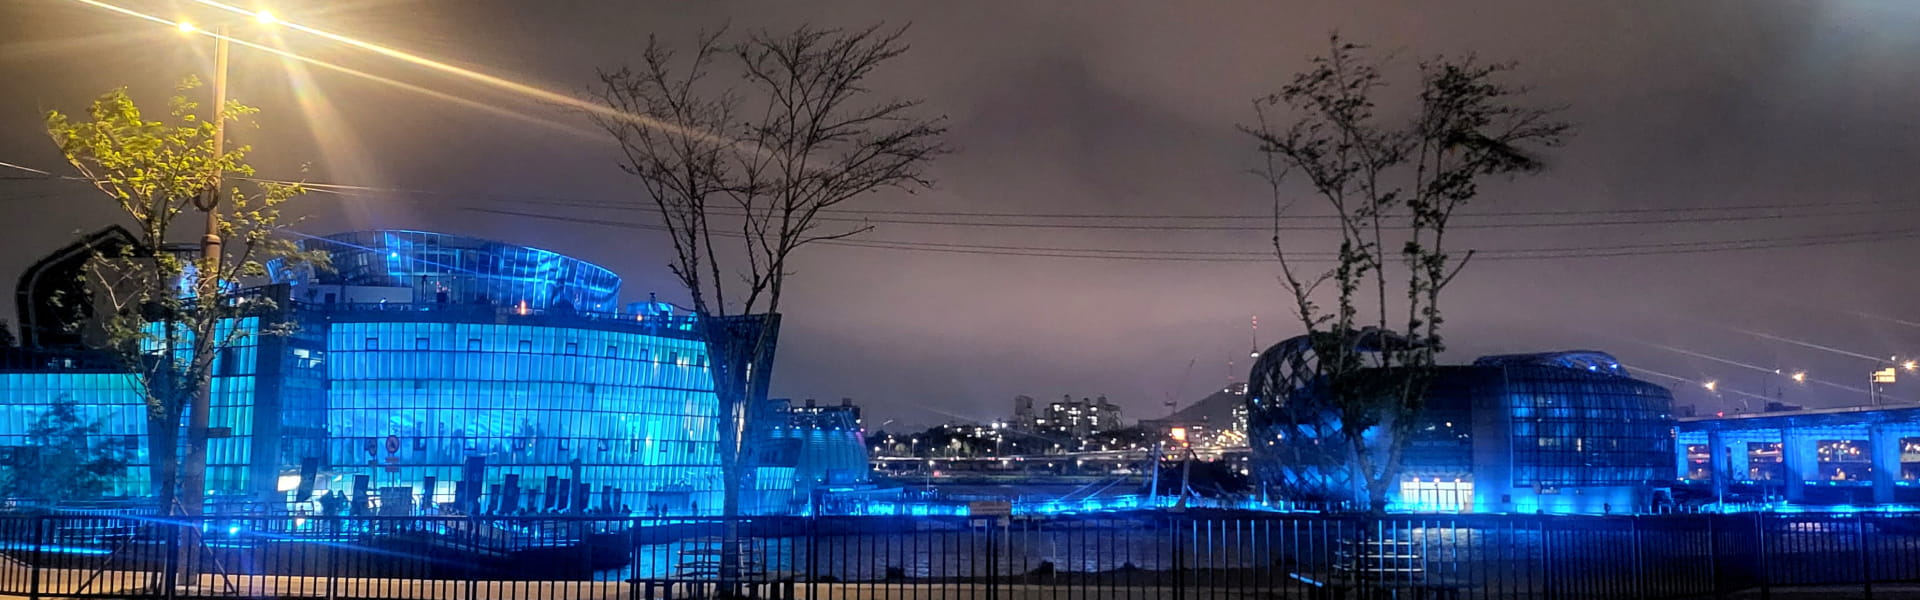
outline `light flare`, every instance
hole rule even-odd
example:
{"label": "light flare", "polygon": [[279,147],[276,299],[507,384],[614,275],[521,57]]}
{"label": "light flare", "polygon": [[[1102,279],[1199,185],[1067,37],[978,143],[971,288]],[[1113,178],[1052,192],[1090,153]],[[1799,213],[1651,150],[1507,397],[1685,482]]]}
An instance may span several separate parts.
{"label": "light flare", "polygon": [[[457,66],[404,51],[303,25],[282,19],[277,25],[371,52],[408,63],[540,100],[596,115],[718,144],[737,145],[745,142],[688,127],[622,111],[523,83]],[[256,15],[253,11],[214,0],[195,0],[200,4],[244,15]]]}
{"label": "light flare", "polygon": [[572,126],[400,81],[308,57],[280,49],[200,29],[184,21],[176,21],[121,7],[96,0],[72,0],[79,3],[164,25],[179,28],[183,31],[226,41],[230,43],[265,52],[288,59],[388,85],[467,107],[484,111],[495,115],[558,129],[572,134],[599,138],[601,134]]}
{"label": "light flare", "polygon": [[1869,355],[1798,340],[1751,330],[1735,328],[1735,331],[1748,335],[1765,339],[1833,353],[1845,356],[1876,362],[1884,362],[1876,356]]}

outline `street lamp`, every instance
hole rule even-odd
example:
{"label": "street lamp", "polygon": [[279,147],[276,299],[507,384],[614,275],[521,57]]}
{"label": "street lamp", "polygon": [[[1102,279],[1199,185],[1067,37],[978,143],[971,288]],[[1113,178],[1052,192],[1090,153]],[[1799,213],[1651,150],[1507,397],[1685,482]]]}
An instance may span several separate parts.
{"label": "street lamp", "polygon": [[[205,233],[201,240],[201,261],[197,283],[200,302],[218,302],[223,243],[218,209],[224,184],[223,179],[225,119],[223,113],[227,99],[227,92],[230,39],[227,23],[219,23],[210,34],[216,41],[213,86],[214,101],[211,108],[213,123],[210,186],[200,197],[194,198],[194,206],[205,213]],[[187,432],[187,450],[178,487],[182,506],[190,516],[204,512],[211,390],[212,340],[202,331],[195,343],[200,348],[194,354],[195,369],[200,379],[189,412]],[[176,24],[182,32],[191,34],[199,31],[192,23],[182,20]],[[273,23],[272,15],[263,11],[254,16],[262,23]]]}
{"label": "street lamp", "polygon": [[1791,375],[1791,379],[1797,383],[1805,383],[1807,375],[1804,371],[1797,371]]}

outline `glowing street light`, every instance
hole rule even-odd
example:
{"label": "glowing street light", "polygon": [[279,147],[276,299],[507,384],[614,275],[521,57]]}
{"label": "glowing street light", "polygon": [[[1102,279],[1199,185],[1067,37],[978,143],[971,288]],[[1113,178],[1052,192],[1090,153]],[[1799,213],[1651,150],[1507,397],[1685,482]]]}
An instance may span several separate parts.
{"label": "glowing street light", "polygon": [[255,18],[260,24],[267,25],[275,24],[277,21],[276,17],[270,12],[266,10],[262,10],[255,13]]}
{"label": "glowing street light", "polygon": [[1797,383],[1804,383],[1807,378],[1807,374],[1803,371],[1797,371],[1791,375],[1791,379]]}
{"label": "glowing street light", "polygon": [[1914,371],[1918,368],[1920,368],[1920,362],[1913,360],[1908,360],[1901,363],[1902,368],[1907,371]]}
{"label": "glowing street light", "polygon": [[180,31],[184,33],[192,33],[196,31],[196,27],[191,23],[183,20],[178,22],[177,26]]}
{"label": "glowing street light", "polygon": [[1704,388],[1710,392],[1717,391],[1717,381],[1708,381],[1703,384]]}

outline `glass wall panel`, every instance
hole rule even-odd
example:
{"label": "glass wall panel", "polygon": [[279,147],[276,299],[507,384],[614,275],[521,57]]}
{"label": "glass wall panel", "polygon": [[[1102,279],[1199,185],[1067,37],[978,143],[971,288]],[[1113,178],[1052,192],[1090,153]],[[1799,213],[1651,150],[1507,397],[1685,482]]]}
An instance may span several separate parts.
{"label": "glass wall panel", "polygon": [[427,476],[455,482],[469,456],[485,460],[487,484],[504,484],[506,474],[517,474],[530,510],[558,509],[530,492],[543,490],[547,476],[572,481],[576,469],[597,494],[609,485],[626,493],[614,502],[646,508],[663,505],[675,512],[718,510],[717,404],[708,371],[688,362],[660,364],[617,354],[585,355],[578,348],[644,348],[647,355],[697,355],[702,343],[623,331],[474,323],[336,322],[330,328],[327,461],[341,474],[369,474],[375,487],[399,486],[420,487]]}

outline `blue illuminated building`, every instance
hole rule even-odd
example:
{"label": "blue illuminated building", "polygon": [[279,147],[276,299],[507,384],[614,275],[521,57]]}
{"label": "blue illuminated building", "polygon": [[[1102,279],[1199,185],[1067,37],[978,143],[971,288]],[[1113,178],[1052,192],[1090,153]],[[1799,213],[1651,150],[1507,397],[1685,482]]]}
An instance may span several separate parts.
{"label": "blue illuminated building", "polygon": [[1673,457],[1679,476],[1677,484],[1701,503],[1724,502],[1731,507],[1770,505],[1843,506],[1920,503],[1920,427],[1920,406],[1802,409],[1776,404],[1773,412],[1681,418],[1678,423],[1678,440]]}
{"label": "blue illuminated building", "polygon": [[[138,381],[120,369],[115,361],[100,353],[6,348],[0,350],[0,466],[31,469],[34,461],[29,443],[29,427],[56,403],[71,403],[84,409],[82,413],[100,424],[100,438],[88,440],[90,445],[117,444],[129,448],[129,462],[144,464],[148,456],[145,394],[140,393]],[[146,472],[135,470],[111,481],[113,494],[144,495],[152,492]]]}
{"label": "blue illuminated building", "polygon": [[765,405],[766,414],[756,422],[764,424],[752,437],[760,448],[756,453],[762,480],[791,482],[786,500],[789,514],[825,511],[846,512],[845,505],[863,502],[877,491],[870,478],[870,467],[860,410],[850,399],[843,399],[839,405],[820,405],[810,398],[799,407],[784,399],[775,399]]}
{"label": "blue illuminated building", "polygon": [[[328,254],[332,270],[273,268],[271,284],[246,293],[274,300],[233,325],[257,332],[262,323],[293,323],[296,333],[250,337],[216,357],[208,483],[214,502],[284,505],[345,493],[364,510],[395,512],[430,501],[442,508],[500,513],[622,511],[674,514],[716,513],[721,508],[715,398],[707,353],[690,315],[653,300],[619,307],[620,278],[605,268],[544,250],[440,233],[389,230],[352,232],[303,241],[304,248]],[[143,402],[137,390],[107,382],[132,379],[109,369],[68,373],[40,368],[0,369],[8,384],[0,394],[10,417],[64,394],[114,420],[116,435],[139,435],[120,413]],[[744,509],[759,512],[786,510],[794,469],[759,469]],[[149,493],[152,475],[136,469],[116,489],[127,496]],[[0,438],[21,435],[9,425],[0,426]]]}
{"label": "blue illuminated building", "polygon": [[[1599,352],[1579,351],[1482,357],[1471,365],[1437,366],[1403,454],[1404,468],[1391,494],[1390,507],[1395,510],[1500,513],[1622,513],[1651,509],[1654,489],[1671,477],[1673,437],[1670,391],[1631,377],[1615,358]],[[1257,484],[1269,498],[1304,502],[1349,501],[1361,496],[1360,479],[1350,475],[1346,443],[1339,436],[1337,414],[1327,407],[1325,382],[1316,378],[1310,346],[1300,337],[1269,348],[1255,364],[1248,396],[1251,465]],[[1375,427],[1368,436],[1391,435]]]}

